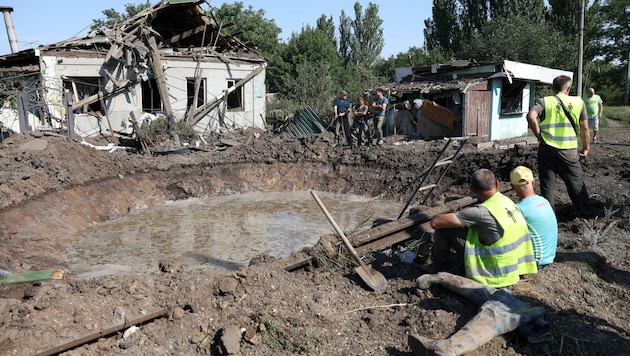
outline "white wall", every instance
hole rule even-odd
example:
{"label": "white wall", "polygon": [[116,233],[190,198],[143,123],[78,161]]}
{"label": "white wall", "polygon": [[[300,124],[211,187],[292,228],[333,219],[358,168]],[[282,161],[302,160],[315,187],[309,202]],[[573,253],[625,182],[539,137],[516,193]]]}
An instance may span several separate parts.
{"label": "white wall", "polygon": [[530,84],[527,84],[523,90],[522,109],[520,113],[508,114],[501,114],[500,111],[502,88],[502,78],[491,80],[491,95],[490,118],[490,125],[489,140],[498,140],[524,136],[528,134],[528,127],[526,118],[526,114],[529,109]]}
{"label": "white wall", "polygon": [[[194,78],[196,71],[200,70],[200,76],[206,79],[206,103],[224,94],[228,79],[242,80],[262,64],[228,64],[221,62],[201,62],[198,70],[196,62],[164,58],[162,63],[172,108],[176,121],[185,117],[187,102],[187,78]],[[44,56],[41,61],[45,65],[44,76],[45,85],[52,88],[50,98],[50,108],[56,117],[61,118],[65,116],[62,92],[62,77],[96,77],[107,78],[102,66],[103,58],[84,58]],[[264,118],[266,109],[265,102],[265,69],[243,86],[244,110],[226,110],[224,120],[228,124],[237,127],[255,126],[265,130]],[[137,118],[147,117],[142,112],[142,95],[141,84],[136,84],[133,91],[127,90],[105,100],[108,113],[113,130],[131,132],[131,125],[129,121],[129,114],[132,110]],[[219,120],[223,107],[222,103],[195,126],[196,131],[203,132],[218,130]],[[115,77],[123,80],[128,76],[126,68],[119,66],[107,68]],[[113,91],[113,84],[108,80],[107,91]],[[83,126],[95,127],[98,123],[82,123]],[[80,120],[89,120],[86,116]]]}

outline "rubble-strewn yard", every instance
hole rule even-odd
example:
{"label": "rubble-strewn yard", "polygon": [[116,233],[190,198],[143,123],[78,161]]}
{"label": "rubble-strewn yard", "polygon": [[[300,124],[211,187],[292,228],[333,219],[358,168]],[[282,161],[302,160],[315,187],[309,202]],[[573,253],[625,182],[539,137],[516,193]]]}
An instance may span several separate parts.
{"label": "rubble-strewn yard", "polygon": [[[445,339],[475,314],[475,306],[439,287],[424,291],[414,287],[422,257],[410,264],[376,253],[372,255],[373,266],[389,280],[387,292],[376,294],[367,289],[351,269],[341,270],[326,264],[288,272],[284,268],[305,257],[306,252],[282,261],[261,255],[246,268],[219,276],[182,270],[175,261],[166,261],[149,275],[111,276],[79,281],[67,268],[63,280],[0,286],[0,355],[25,355],[66,350],[60,346],[95,335],[94,341],[70,349],[69,355],[107,354],[160,355],[233,354],[262,355],[313,354],[322,355],[408,355],[407,333]],[[151,157],[136,153],[99,151],[55,134],[25,133],[5,139],[0,145],[0,269],[13,273],[63,267],[68,244],[82,243],[72,238],[82,227],[117,217],[133,209],[148,207],[170,200],[254,191],[313,190],[367,195],[406,201],[411,191],[397,192],[431,164],[445,142],[400,141],[388,138],[385,145],[354,150],[332,146],[330,136],[318,135],[300,139],[264,134],[260,137],[247,131],[232,141],[242,143],[233,147],[206,146],[189,152]],[[559,184],[558,208],[560,235],[557,262],[516,285],[512,291],[529,305],[544,307],[554,340],[531,345],[512,333],[496,339],[471,354],[475,355],[630,355],[630,131],[623,128],[606,128],[584,165],[588,190],[607,217],[587,221],[573,216],[563,184]],[[447,173],[433,204],[466,194],[468,174],[480,167],[490,168],[506,183],[511,167],[521,164],[536,168],[536,145],[477,150],[470,143]],[[123,333],[135,322],[138,331]]]}

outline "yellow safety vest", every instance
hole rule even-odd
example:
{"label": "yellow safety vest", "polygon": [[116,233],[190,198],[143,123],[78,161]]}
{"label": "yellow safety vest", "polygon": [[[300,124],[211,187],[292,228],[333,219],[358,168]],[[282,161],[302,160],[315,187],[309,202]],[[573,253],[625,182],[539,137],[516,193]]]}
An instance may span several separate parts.
{"label": "yellow safety vest", "polygon": [[[545,117],[539,124],[542,138],[545,144],[560,149],[574,149],[578,147],[579,122],[580,116],[583,106],[583,102],[581,98],[569,96],[559,92],[556,96],[548,96],[544,98],[545,113]],[[567,118],[558,97],[571,117]],[[569,120],[570,118],[575,124],[575,129]]]}
{"label": "yellow safety vest", "polygon": [[477,229],[473,227],[469,228],[465,245],[464,262],[467,277],[483,284],[497,288],[512,285],[519,281],[520,275],[538,272],[530,235],[525,218],[512,200],[499,192],[497,192],[482,204],[499,223],[504,232],[502,237],[492,245],[485,245],[480,242]]}

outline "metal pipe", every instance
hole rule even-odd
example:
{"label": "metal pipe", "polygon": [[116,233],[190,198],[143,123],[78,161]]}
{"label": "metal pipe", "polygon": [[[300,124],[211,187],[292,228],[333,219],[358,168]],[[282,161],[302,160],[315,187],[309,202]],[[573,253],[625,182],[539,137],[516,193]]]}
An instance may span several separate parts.
{"label": "metal pipe", "polygon": [[13,10],[13,8],[9,6],[0,6],[0,10],[4,16],[4,20],[11,50],[11,53],[15,53],[19,52],[19,49],[14,25],[12,20],[11,13]]}

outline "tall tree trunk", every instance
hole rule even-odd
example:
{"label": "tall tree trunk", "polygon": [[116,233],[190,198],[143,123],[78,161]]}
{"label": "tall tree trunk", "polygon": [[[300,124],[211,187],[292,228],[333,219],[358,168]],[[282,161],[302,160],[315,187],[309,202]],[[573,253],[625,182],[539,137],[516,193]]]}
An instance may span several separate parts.
{"label": "tall tree trunk", "polygon": [[626,106],[630,105],[630,46],[629,48],[628,54],[627,69],[627,76],[625,85],[624,98],[624,105]]}

